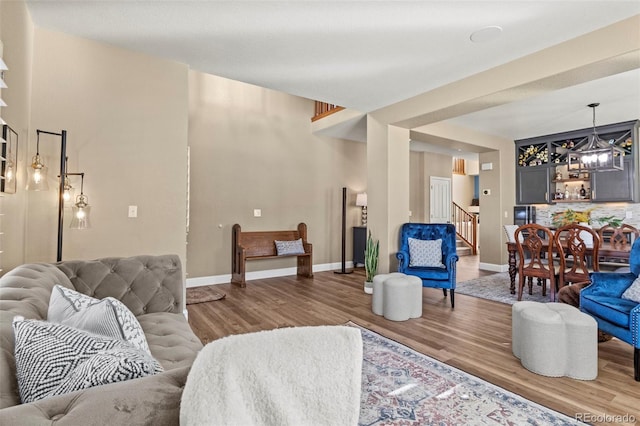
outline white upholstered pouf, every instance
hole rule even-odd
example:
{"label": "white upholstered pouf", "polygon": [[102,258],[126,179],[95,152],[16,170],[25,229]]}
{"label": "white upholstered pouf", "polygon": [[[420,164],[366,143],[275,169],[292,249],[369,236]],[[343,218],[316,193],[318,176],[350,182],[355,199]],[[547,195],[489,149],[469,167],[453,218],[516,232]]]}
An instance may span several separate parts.
{"label": "white upholstered pouf", "polygon": [[422,279],[414,276],[397,273],[381,274],[374,277],[373,282],[372,311],[377,315],[382,315],[387,319],[394,321],[403,321],[413,318],[417,318],[422,316]]}
{"label": "white upholstered pouf", "polygon": [[523,301],[515,303],[512,307],[512,349],[514,356],[520,359],[523,367],[537,374],[552,377],[559,377],[564,376],[584,380],[594,380],[597,376],[598,363],[597,342],[597,323],[592,317],[579,311],[579,309],[565,303],[544,303]]}

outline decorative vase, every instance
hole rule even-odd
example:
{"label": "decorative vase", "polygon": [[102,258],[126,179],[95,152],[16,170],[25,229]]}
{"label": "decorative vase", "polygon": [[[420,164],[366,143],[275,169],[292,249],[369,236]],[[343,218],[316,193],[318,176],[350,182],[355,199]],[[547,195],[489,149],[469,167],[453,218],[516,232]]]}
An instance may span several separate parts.
{"label": "decorative vase", "polygon": [[364,292],[367,294],[372,294],[373,292],[373,282],[369,281],[364,281]]}

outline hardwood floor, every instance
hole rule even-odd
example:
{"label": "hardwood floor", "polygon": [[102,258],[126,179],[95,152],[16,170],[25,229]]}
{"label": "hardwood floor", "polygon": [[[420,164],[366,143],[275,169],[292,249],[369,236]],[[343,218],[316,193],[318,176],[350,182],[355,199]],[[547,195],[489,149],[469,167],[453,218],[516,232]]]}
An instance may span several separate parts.
{"label": "hardwood floor", "polygon": [[[633,381],[633,350],[631,346],[616,339],[599,345],[598,378],[593,381],[582,381],[566,378],[548,378],[527,371],[511,353],[511,306],[456,293],[456,307],[454,311],[440,289],[423,288],[423,317],[403,322],[392,322],[371,313],[371,296],[363,293],[364,270],[359,268],[353,274],[343,275],[326,272],[315,273],[315,278],[285,277],[248,281],[244,290],[226,283],[216,287],[227,293],[226,298],[219,301],[188,305],[189,321],[194,331],[205,344],[224,336],[292,326],[334,325],[352,321],[446,363],[571,417],[584,413],[590,415],[592,424],[640,424],[640,383]],[[491,273],[477,270],[477,256],[462,256],[458,266],[458,282]],[[634,416],[633,421],[625,423],[613,416]]]}

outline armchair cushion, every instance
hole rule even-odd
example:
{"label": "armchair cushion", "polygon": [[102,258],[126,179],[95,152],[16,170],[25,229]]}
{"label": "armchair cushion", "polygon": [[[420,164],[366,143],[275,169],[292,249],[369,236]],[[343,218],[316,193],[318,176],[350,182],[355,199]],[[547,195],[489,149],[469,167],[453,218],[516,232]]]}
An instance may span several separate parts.
{"label": "armchair cushion", "polygon": [[625,299],[632,301],[636,303],[640,303],[640,277],[639,277],[634,280],[634,281],[630,287],[622,293],[622,298]]}
{"label": "armchair cushion", "polygon": [[637,305],[637,303],[629,300],[608,296],[596,296],[592,294],[586,294],[581,300],[581,309],[590,314],[601,318],[605,318],[609,322],[623,328],[630,328],[630,316],[631,312]]}
{"label": "armchair cushion", "polygon": [[623,294],[635,279],[637,277],[631,273],[594,272],[590,274],[592,285],[588,287],[588,292],[584,294],[590,294],[596,296],[607,296],[621,298]]}
{"label": "armchair cushion", "polygon": [[429,267],[444,268],[445,266],[442,262],[442,239],[432,240],[421,240],[412,238],[408,238],[410,258],[409,267]]}

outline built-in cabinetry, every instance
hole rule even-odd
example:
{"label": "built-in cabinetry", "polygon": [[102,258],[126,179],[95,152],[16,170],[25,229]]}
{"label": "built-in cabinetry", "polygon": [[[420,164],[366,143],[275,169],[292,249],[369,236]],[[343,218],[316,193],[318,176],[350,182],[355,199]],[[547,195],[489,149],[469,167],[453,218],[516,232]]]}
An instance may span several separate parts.
{"label": "built-in cabinetry", "polygon": [[638,140],[639,120],[625,122],[597,127],[599,137],[621,148],[624,153],[624,170],[620,171],[585,173],[578,174],[575,170],[569,170],[567,162],[567,153],[571,150],[585,145],[592,132],[592,128],[578,130],[514,141],[516,145],[516,204],[536,204],[574,202],[640,202],[640,187],[637,176],[637,170],[640,166]]}

